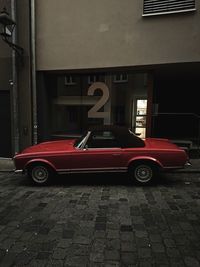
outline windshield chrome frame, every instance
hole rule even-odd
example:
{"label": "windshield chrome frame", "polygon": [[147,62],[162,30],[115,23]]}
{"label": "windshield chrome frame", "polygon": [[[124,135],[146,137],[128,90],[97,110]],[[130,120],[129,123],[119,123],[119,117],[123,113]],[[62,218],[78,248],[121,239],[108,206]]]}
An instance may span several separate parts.
{"label": "windshield chrome frame", "polygon": [[83,150],[84,149],[88,139],[91,133],[91,131],[88,131],[87,135],[84,137],[76,147],[76,149],[80,149]]}

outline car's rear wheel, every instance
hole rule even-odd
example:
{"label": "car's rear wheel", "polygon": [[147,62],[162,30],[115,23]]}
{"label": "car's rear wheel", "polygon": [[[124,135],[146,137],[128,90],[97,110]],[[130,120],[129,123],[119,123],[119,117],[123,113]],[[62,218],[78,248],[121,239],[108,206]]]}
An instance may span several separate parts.
{"label": "car's rear wheel", "polygon": [[130,168],[129,173],[130,177],[136,182],[140,184],[148,184],[152,182],[153,178],[155,178],[155,175],[157,171],[157,168],[151,164],[149,163],[142,162],[140,163],[135,164]]}
{"label": "car's rear wheel", "polygon": [[32,165],[28,168],[28,175],[31,179],[34,184],[41,185],[45,185],[49,183],[50,179],[52,176],[52,170],[47,165],[40,163]]}

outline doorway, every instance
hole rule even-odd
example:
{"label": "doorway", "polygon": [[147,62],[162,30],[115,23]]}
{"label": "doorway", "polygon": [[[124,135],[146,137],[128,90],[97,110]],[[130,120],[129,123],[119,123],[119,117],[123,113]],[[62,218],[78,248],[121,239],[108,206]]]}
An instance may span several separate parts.
{"label": "doorway", "polygon": [[133,101],[133,127],[135,134],[142,138],[145,138],[146,136],[146,130],[147,112],[147,99],[145,98],[138,98]]}
{"label": "doorway", "polygon": [[11,157],[11,121],[10,102],[10,92],[8,91],[0,91],[0,121],[1,125],[0,138],[0,157]]}

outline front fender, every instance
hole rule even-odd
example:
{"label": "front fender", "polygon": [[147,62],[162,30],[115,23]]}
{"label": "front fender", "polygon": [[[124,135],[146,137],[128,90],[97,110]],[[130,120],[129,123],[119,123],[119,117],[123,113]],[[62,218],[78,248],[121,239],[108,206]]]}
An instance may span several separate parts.
{"label": "front fender", "polygon": [[134,157],[129,160],[128,165],[129,166],[137,162],[138,161],[145,161],[152,162],[152,163],[157,165],[161,168],[163,168],[163,166],[161,162],[155,158],[146,156],[136,156],[138,157]]}
{"label": "front fender", "polygon": [[56,169],[54,165],[50,162],[48,160],[37,158],[38,159],[33,159],[27,162],[25,166],[24,165],[24,169],[27,169],[28,167],[28,165],[35,163],[43,163],[49,166],[55,171],[56,171]]}

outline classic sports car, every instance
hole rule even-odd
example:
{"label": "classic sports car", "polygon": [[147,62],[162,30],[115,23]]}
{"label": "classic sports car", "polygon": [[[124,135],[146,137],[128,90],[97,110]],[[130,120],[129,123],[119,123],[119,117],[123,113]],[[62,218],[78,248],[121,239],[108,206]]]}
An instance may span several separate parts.
{"label": "classic sports car", "polygon": [[182,168],[187,164],[188,160],[187,153],[176,145],[172,143],[167,139],[150,138],[142,139],[137,136],[127,128],[118,126],[96,126],[88,130],[81,138],[74,140],[64,140],[45,142],[27,148],[13,158],[17,172],[27,173],[34,183],[42,185],[48,183],[50,179],[56,175],[54,174],[104,172],[127,172],[133,180],[142,184],[148,183],[152,181],[158,171],[172,169]]}

